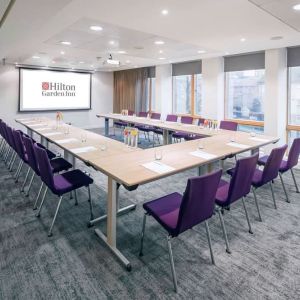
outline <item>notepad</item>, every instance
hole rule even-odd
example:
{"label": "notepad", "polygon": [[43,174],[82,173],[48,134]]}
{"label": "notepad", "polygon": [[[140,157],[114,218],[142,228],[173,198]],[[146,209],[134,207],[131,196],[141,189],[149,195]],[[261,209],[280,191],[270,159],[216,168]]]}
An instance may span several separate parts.
{"label": "notepad", "polygon": [[145,163],[147,164],[142,164],[142,166],[156,173],[161,174],[162,174],[173,171],[176,169],[172,167],[162,163],[158,161],[152,161],[154,162]]}
{"label": "notepad", "polygon": [[63,133],[59,132],[49,132],[51,133],[46,133],[43,135],[50,137],[51,136],[60,135]]}
{"label": "notepad", "polygon": [[70,138],[66,139],[56,140],[55,142],[60,144],[64,144],[69,143],[78,142],[79,140],[75,138]]}
{"label": "notepad", "polygon": [[35,128],[36,131],[45,131],[51,129],[48,127],[43,127],[39,128]]}
{"label": "notepad", "polygon": [[208,160],[216,158],[217,156],[213,154],[208,153],[204,151],[196,150],[198,151],[190,152],[189,154],[194,156]]}
{"label": "notepad", "polygon": [[77,154],[89,152],[97,150],[98,149],[92,146],[88,146],[86,147],[82,147],[78,148],[70,149],[70,151]]}
{"label": "notepad", "polygon": [[240,144],[235,142],[231,142],[227,144],[228,146],[244,149],[251,147],[250,146],[242,144]]}
{"label": "notepad", "polygon": [[36,123],[36,121],[25,121],[27,122],[23,122],[21,123],[28,125],[26,124]]}
{"label": "notepad", "polygon": [[261,142],[269,142],[269,140],[267,139],[256,137],[251,137],[250,140]]}

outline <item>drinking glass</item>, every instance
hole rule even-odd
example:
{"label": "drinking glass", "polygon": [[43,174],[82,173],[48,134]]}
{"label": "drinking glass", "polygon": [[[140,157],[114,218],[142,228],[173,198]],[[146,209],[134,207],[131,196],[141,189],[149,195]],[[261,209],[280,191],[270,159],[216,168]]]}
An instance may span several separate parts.
{"label": "drinking glass", "polygon": [[87,134],[86,133],[82,133],[81,136],[81,142],[84,143],[87,141]]}
{"label": "drinking glass", "polygon": [[198,150],[203,150],[205,148],[205,144],[204,141],[201,141],[201,138],[198,144]]}
{"label": "drinking glass", "polygon": [[100,145],[100,151],[105,151],[107,148],[106,144],[104,143]]}
{"label": "drinking glass", "polygon": [[155,160],[162,160],[163,155],[162,151],[163,150],[158,148],[156,149],[155,150]]}

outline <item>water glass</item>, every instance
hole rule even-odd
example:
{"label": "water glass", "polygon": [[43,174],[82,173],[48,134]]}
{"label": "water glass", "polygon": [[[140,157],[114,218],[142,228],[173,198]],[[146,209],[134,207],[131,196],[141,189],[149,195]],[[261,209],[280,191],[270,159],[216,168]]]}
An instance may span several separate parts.
{"label": "water glass", "polygon": [[162,149],[157,148],[156,150],[155,148],[155,160],[162,160],[163,154]]}
{"label": "water glass", "polygon": [[100,151],[105,151],[107,148],[106,144],[101,144],[100,147]]}
{"label": "water glass", "polygon": [[203,150],[205,148],[205,144],[203,140],[202,142],[201,139],[198,144],[198,150]]}
{"label": "water glass", "polygon": [[82,133],[81,136],[81,142],[84,143],[87,141],[87,134],[86,133]]}

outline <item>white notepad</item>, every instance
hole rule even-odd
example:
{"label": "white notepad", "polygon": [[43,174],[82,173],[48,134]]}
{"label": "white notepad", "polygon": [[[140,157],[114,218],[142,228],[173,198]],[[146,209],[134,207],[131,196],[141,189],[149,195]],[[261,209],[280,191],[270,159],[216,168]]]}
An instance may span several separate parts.
{"label": "white notepad", "polygon": [[269,140],[267,139],[256,137],[251,137],[250,140],[261,142],[269,142]]}
{"label": "white notepad", "polygon": [[175,168],[169,166],[158,161],[154,161],[149,163],[143,164],[142,165],[142,166],[154,172],[159,174],[163,174],[175,170]]}
{"label": "white notepad", "polygon": [[63,133],[59,132],[49,132],[51,133],[46,133],[43,135],[47,136],[51,137],[50,136],[60,135]]}
{"label": "white notepad", "polygon": [[251,147],[249,146],[244,144],[240,144],[235,142],[231,142],[227,144],[228,146],[244,149]]}
{"label": "white notepad", "polygon": [[21,123],[28,125],[26,124],[36,123],[38,121],[25,121],[27,122],[23,122]]}
{"label": "white notepad", "polygon": [[36,131],[45,131],[51,129],[48,127],[43,127],[39,128],[35,128]]}
{"label": "white notepad", "polygon": [[78,142],[79,140],[75,138],[69,138],[67,139],[63,139],[54,141],[57,143],[62,144],[63,144],[75,142]]}
{"label": "white notepad", "polygon": [[97,150],[98,149],[92,146],[88,146],[86,147],[82,147],[78,148],[70,149],[71,152],[78,154],[82,153],[89,152]]}
{"label": "white notepad", "polygon": [[197,157],[209,160],[212,159],[216,158],[217,156],[213,154],[208,153],[203,151],[198,150],[196,151],[188,153],[190,154]]}

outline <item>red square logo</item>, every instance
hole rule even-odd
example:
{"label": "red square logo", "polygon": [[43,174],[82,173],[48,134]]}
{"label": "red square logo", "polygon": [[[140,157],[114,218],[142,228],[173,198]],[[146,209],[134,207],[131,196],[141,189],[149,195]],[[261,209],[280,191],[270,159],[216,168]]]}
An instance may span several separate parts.
{"label": "red square logo", "polygon": [[42,89],[45,90],[49,90],[49,82],[42,82]]}

